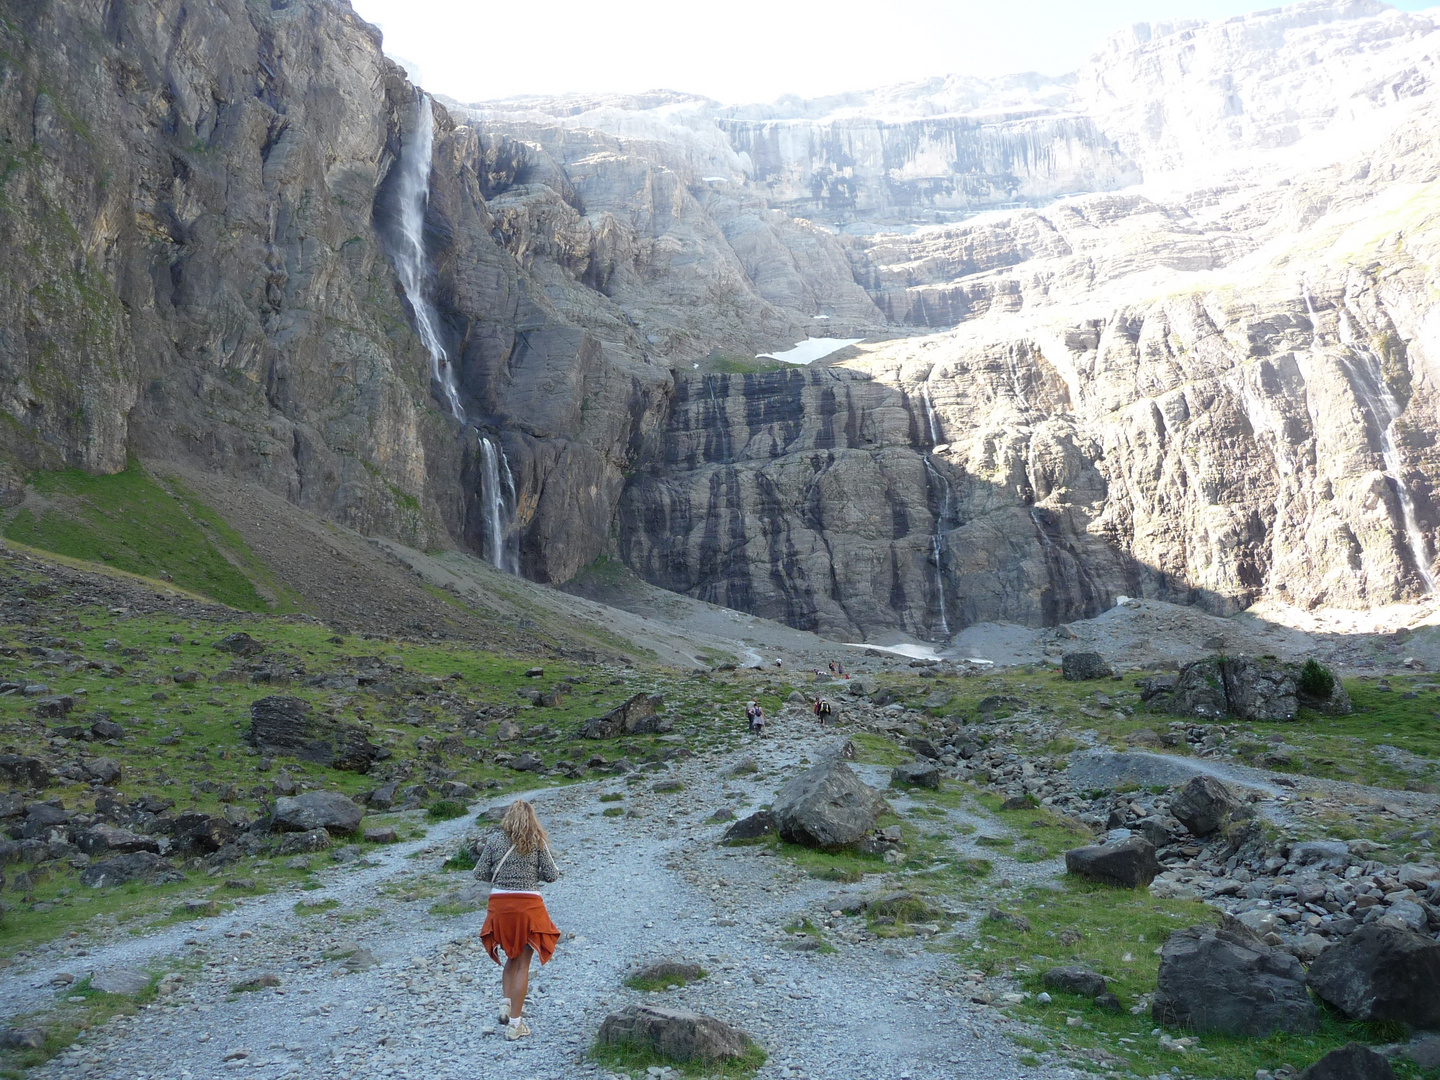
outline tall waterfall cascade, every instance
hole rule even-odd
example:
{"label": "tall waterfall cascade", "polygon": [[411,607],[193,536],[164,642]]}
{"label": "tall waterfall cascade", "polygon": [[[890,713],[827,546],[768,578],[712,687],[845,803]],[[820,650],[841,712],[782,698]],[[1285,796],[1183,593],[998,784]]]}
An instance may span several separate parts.
{"label": "tall waterfall cascade", "polygon": [[[414,314],[416,330],[429,355],[432,384],[438,385],[453,418],[464,424],[467,418],[458,389],[455,370],[439,335],[439,316],[427,289],[430,267],[424,244],[424,222],[430,196],[430,177],[433,152],[434,120],[430,97],[422,94],[417,102],[417,115],[412,136],[402,145],[397,183],[399,210],[400,243],[394,255],[395,269]],[[512,533],[517,499],[512,473],[499,442],[481,434],[477,437],[482,469],[480,501],[484,518],[485,557],[496,567],[514,575],[519,573],[518,554]]]}
{"label": "tall waterfall cascade", "polygon": [[439,336],[439,317],[427,290],[429,264],[424,245],[424,220],[429,201],[434,125],[432,106],[428,95],[420,95],[413,136],[402,145],[397,180],[401,242],[394,256],[396,271],[414,313],[416,330],[430,357],[432,382],[439,384],[452,415],[463,423],[465,419],[453,367]]}

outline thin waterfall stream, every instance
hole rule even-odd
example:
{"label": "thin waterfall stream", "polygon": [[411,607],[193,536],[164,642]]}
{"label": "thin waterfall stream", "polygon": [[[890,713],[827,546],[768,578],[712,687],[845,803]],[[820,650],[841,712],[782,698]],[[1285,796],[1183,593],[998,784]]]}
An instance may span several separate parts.
{"label": "thin waterfall stream", "polygon": [[935,466],[932,459],[934,447],[941,443],[941,432],[927,386],[922,385],[921,395],[926,417],[927,429],[931,443],[931,450],[925,452],[922,458],[928,478],[937,486],[940,493],[940,508],[932,538],[932,558],[935,569],[935,576],[942,635],[947,638],[950,634],[945,593],[945,580],[943,568],[943,557],[947,540],[947,524],[950,518],[952,493],[949,482]]}

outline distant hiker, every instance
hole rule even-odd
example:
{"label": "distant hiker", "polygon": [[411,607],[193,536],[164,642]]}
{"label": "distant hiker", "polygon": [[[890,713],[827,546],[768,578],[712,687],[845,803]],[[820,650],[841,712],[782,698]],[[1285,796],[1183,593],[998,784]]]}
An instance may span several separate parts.
{"label": "distant hiker", "polygon": [[765,717],[763,707],[756,703],[752,703],[753,709],[746,711],[750,721],[750,733],[759,736],[764,737]]}
{"label": "distant hiker", "polygon": [[498,832],[490,834],[479,851],[474,877],[491,884],[487,912],[480,936],[487,953],[498,964],[502,964],[498,950],[503,950],[502,1001],[497,1012],[507,1040],[515,1040],[532,1033],[521,1016],[528,990],[531,955],[538,954],[542,965],[550,960],[560,936],[538,891],[539,883],[556,881],[560,875],[548,847],[548,836],[529,801],[517,800],[506,810]]}
{"label": "distant hiker", "polygon": [[775,658],[775,665],[777,669],[782,667],[782,658]]}
{"label": "distant hiker", "polygon": [[814,702],[813,711],[822,727],[829,721],[832,711],[831,705],[826,698],[817,697]]}
{"label": "distant hiker", "polygon": [[831,674],[833,677],[836,673],[836,664],[834,660],[830,660],[828,666]]}

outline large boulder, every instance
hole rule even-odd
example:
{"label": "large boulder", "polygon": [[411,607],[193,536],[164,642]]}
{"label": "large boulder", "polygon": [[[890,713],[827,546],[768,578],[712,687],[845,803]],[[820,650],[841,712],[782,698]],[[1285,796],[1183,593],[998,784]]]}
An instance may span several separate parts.
{"label": "large boulder", "polygon": [[1294,719],[1299,707],[1296,684],[1297,672],[1295,665],[1253,657],[1225,657],[1221,664],[1226,696],[1230,711],[1241,719],[1279,721]]}
{"label": "large boulder", "polygon": [[1108,678],[1113,674],[1111,667],[1098,652],[1088,651],[1066,652],[1062,657],[1062,679],[1069,681],[1083,681]]}
{"label": "large boulder", "polygon": [[911,785],[936,790],[941,787],[941,778],[939,770],[934,761],[918,761],[897,766],[892,771],[891,784]]}
{"label": "large boulder", "polygon": [[317,829],[323,829],[334,835],[351,835],[357,831],[364,813],[360,806],[341,793],[329,791],[313,791],[289,798],[283,797],[276,800],[272,818],[272,829],[284,832],[307,832]]}
{"label": "large boulder", "polygon": [[1317,995],[1356,1021],[1400,1021],[1418,1028],[1440,1028],[1440,943],[1414,930],[1383,923],[1369,923],[1322,953],[1311,967],[1308,982]]}
{"label": "large boulder", "polygon": [[1307,994],[1304,969],[1294,955],[1271,948],[1250,937],[1222,929],[1194,926],[1173,932],[1163,946],[1152,1012],[1156,1024],[1188,1028],[1202,1034],[1215,1033],[1263,1038],[1277,1032],[1310,1033],[1318,1028],[1318,1010]]}
{"label": "large boulder", "polygon": [[263,754],[291,755],[305,761],[336,769],[366,773],[376,761],[388,755],[384,749],[370,742],[364,729],[327,717],[314,715],[310,704],[296,697],[276,695],[258,699],[250,705],[251,725],[244,738]]}
{"label": "large boulder", "polygon": [[1148,886],[1161,871],[1154,846],[1142,837],[1131,836],[1113,843],[1083,847],[1065,852],[1066,872],[1097,881],[1132,889]]}
{"label": "large boulder", "polygon": [[823,762],[790,780],[777,792],[772,808],[777,831],[783,840],[808,846],[833,851],[859,842],[871,832],[884,803],[877,792],[862,782],[842,760],[835,758]]}
{"label": "large boulder", "polygon": [[159,854],[159,843],[154,837],[138,834],[103,822],[77,833],[74,842],[81,852],[93,857],[111,852],[119,854],[146,851]]}
{"label": "large boulder", "polygon": [[1174,714],[1205,719],[1216,719],[1226,716],[1229,710],[1220,658],[1210,658],[1186,664],[1181,669],[1168,689],[1147,685],[1145,693],[1150,693],[1148,700],[1157,707]]}
{"label": "large boulder", "polygon": [[1301,705],[1335,714],[1349,713],[1351,702],[1337,679],[1329,697],[1323,700],[1301,694],[1299,688],[1301,665],[1268,657],[1216,656],[1186,664],[1173,679],[1157,678],[1146,681],[1141,697],[1157,708],[1178,715],[1209,719],[1233,715],[1245,720],[1278,721],[1294,720]]}
{"label": "large boulder", "polygon": [[178,815],[170,825],[170,834],[177,850],[188,855],[205,855],[218,850],[225,844],[239,838],[240,828],[222,816],[187,811]]}
{"label": "large boulder", "polygon": [[621,735],[652,734],[668,729],[668,725],[657,714],[664,704],[663,696],[638,693],[602,716],[586,721],[580,732],[581,737],[592,739],[613,738]]}
{"label": "large boulder", "polygon": [[1222,828],[1242,805],[1240,801],[1223,783],[1209,776],[1197,775],[1186,782],[1172,798],[1170,812],[1195,837],[1209,836]]}
{"label": "large boulder", "polygon": [[1042,982],[1049,989],[1080,995],[1092,999],[1106,992],[1106,981],[1104,977],[1089,969],[1077,966],[1066,966],[1049,969],[1042,975]]}
{"label": "large boulder", "polygon": [[1297,1080],[1395,1080],[1395,1074],[1388,1060],[1381,1054],[1364,1045],[1352,1042],[1325,1055],[1300,1073]]}
{"label": "large boulder", "polygon": [[751,1049],[752,1041],[745,1033],[717,1019],[701,1014],[649,1005],[631,1005],[620,1012],[608,1015],[602,1023],[597,1039],[600,1045],[627,1046],[648,1051],[670,1061],[712,1063],[743,1056]]}

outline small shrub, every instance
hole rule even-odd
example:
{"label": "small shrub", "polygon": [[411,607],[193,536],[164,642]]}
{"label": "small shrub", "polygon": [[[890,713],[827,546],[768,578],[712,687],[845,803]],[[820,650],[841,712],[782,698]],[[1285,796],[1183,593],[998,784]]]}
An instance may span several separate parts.
{"label": "small shrub", "polygon": [[1302,695],[1319,700],[1328,700],[1332,695],[1335,684],[1335,676],[1329,668],[1315,659],[1311,658],[1304,663],[1297,681],[1297,688]]}
{"label": "small shrub", "polygon": [[474,851],[470,847],[465,847],[446,860],[442,865],[442,870],[450,872],[468,871],[474,869],[477,861]]}
{"label": "small shrub", "polygon": [[439,822],[463,816],[467,813],[467,808],[460,802],[449,800],[440,800],[433,803],[427,808],[426,815],[428,820]]}

